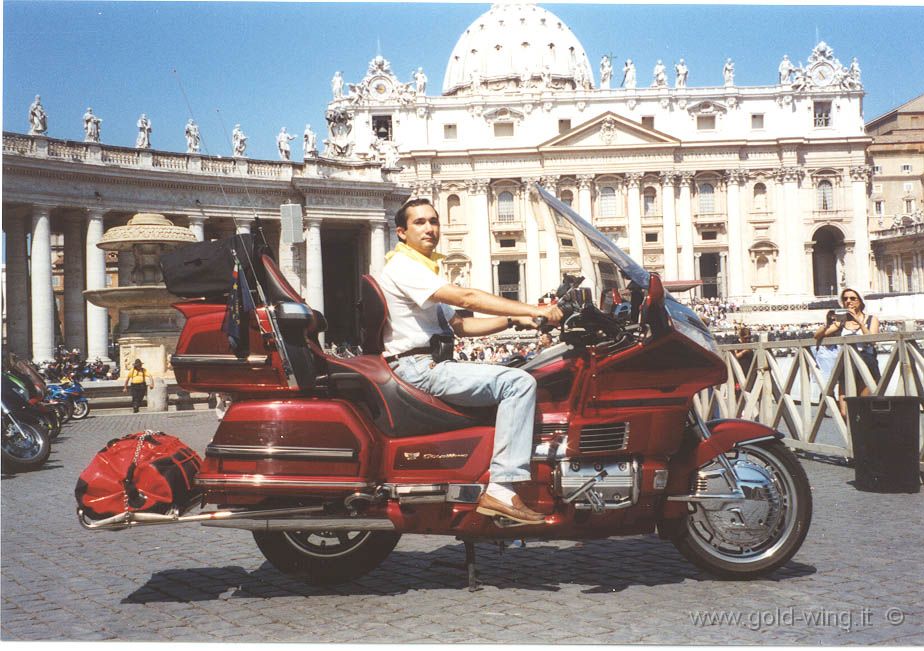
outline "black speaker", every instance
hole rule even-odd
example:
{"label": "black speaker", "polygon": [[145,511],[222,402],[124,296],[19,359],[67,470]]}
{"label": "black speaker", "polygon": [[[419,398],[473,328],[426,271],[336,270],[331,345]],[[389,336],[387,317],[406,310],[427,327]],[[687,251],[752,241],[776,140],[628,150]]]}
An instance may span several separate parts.
{"label": "black speaker", "polygon": [[921,400],[915,397],[854,397],[846,399],[848,408],[848,419],[853,446],[855,469],[855,486],[860,490],[885,493],[920,493],[920,416]]}

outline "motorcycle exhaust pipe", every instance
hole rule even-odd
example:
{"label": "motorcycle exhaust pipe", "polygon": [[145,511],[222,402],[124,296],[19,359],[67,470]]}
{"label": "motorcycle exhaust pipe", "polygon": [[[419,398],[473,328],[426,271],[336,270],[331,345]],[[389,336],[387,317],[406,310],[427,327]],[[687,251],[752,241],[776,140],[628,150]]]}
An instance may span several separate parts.
{"label": "motorcycle exhaust pipe", "polygon": [[387,518],[344,518],[302,518],[296,519],[288,518],[282,519],[203,521],[202,526],[212,527],[242,529],[252,531],[270,532],[285,531],[323,531],[338,532],[361,531],[395,531],[395,524]]}

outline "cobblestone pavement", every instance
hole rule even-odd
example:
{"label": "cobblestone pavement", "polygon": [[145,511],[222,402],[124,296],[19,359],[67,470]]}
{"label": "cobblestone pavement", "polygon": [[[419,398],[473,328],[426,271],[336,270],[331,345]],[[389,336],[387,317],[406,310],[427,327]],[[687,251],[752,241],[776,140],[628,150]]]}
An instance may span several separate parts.
{"label": "cobblestone pavement", "polygon": [[[217,425],[211,412],[95,416],[66,426],[44,470],[2,478],[2,611],[0,625],[3,640],[71,640],[289,642],[567,643],[650,644],[924,644],[924,494],[877,495],[854,490],[852,469],[804,459],[814,490],[815,518],[803,548],[790,563],[768,579],[749,582],[719,581],[689,565],[669,544],[650,535],[588,542],[533,542],[500,555],[491,544],[477,545],[484,591],[468,593],[463,569],[446,565],[463,563],[463,546],[452,538],[406,535],[382,566],[358,581],[330,588],[309,587],[276,571],[264,560],[248,532],[179,525],[120,532],[86,532],[75,521],[73,489],[78,475],[99,448],[116,436],[150,427],[177,434],[201,452]],[[741,619],[738,623],[696,621],[699,615]]]}

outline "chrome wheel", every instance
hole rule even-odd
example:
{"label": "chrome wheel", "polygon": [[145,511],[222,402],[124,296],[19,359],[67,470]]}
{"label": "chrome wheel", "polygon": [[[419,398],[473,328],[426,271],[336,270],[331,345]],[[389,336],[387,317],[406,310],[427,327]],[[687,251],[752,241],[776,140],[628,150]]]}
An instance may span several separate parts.
{"label": "chrome wheel", "polygon": [[[726,456],[735,473],[740,488],[746,498],[690,503],[690,512],[673,542],[685,557],[706,570],[727,578],[748,578],[767,574],[787,562],[801,546],[810,525],[812,508],[810,487],[804,471],[795,456],[779,442],[742,446]],[[722,476],[723,464],[716,462],[700,470],[694,492],[718,495],[729,493],[729,488]]]}
{"label": "chrome wheel", "polygon": [[335,532],[313,531],[307,532],[296,531],[292,532],[284,532],[285,538],[292,544],[293,548],[307,555],[322,558],[334,558],[347,555],[354,549],[363,544],[373,532],[367,531]]}
{"label": "chrome wheel", "polygon": [[73,419],[78,420],[85,418],[90,412],[90,407],[88,402],[75,402],[73,409]]}

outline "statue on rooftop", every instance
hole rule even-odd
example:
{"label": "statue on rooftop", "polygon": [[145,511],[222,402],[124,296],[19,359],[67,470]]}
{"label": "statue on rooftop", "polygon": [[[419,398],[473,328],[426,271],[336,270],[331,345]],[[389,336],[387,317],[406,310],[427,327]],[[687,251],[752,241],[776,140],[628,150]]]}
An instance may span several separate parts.
{"label": "statue on rooftop", "polygon": [[92,107],[88,107],[84,116],[83,115],[83,120],[85,135],[85,142],[89,142],[100,143],[100,138],[101,124],[102,120],[92,113]]}
{"label": "statue on rooftop", "polygon": [[317,136],[311,129],[310,124],[306,124],[303,140],[304,158],[307,159],[317,155]]}
{"label": "statue on rooftop", "polygon": [[428,80],[427,77],[423,71],[422,67],[418,67],[414,77],[416,88],[416,96],[422,96],[426,94],[426,88]]}
{"label": "statue on rooftop", "polygon": [[278,134],[276,139],[278,152],[281,160],[287,161],[291,159],[291,149],[289,142],[295,139],[295,137],[287,132],[286,127],[283,126]]}
{"label": "statue on rooftop", "polygon": [[664,65],[661,59],[658,59],[653,71],[653,78],[652,87],[665,88],[667,87],[666,67]]}
{"label": "statue on rooftop", "polygon": [[601,57],[600,66],[600,89],[609,89],[613,71],[612,63],[610,57],[606,55]]}
{"label": "statue on rooftop", "polygon": [[150,119],[143,113],[137,122],[137,126],[139,130],[136,140],[135,147],[139,149],[147,149],[151,148],[150,133],[151,135],[152,128]]}
{"label": "statue on rooftop", "polygon": [[624,68],[623,87],[629,89],[636,89],[636,69],[635,65],[631,59],[627,59]]}
{"label": "statue on rooftop", "polygon": [[779,85],[790,83],[792,75],[796,70],[789,58],[788,55],[784,55],[778,69],[779,77]]}
{"label": "statue on rooftop", "polygon": [[47,131],[47,115],[43,106],[42,107],[40,96],[36,95],[34,101],[30,106],[28,115],[30,127],[29,135],[44,135]]}
{"label": "statue on rooftop", "polygon": [[687,84],[688,68],[683,58],[682,57],[676,65],[675,63],[675,71],[676,75],[675,84],[675,88],[685,88]]}
{"label": "statue on rooftop", "polygon": [[184,132],[187,144],[187,153],[199,153],[200,149],[200,134],[198,125],[190,118],[187,123]]}
{"label": "statue on rooftop", "polygon": [[232,139],[233,157],[244,157],[246,153],[246,145],[247,137],[241,129],[240,124],[236,124],[232,132]]}
{"label": "statue on rooftop", "polygon": [[727,58],[725,63],[723,67],[723,73],[724,83],[726,86],[730,86],[734,85],[734,80],[735,68],[734,63],[731,58]]}
{"label": "statue on rooftop", "polygon": [[344,80],[341,71],[336,71],[331,81],[331,88],[334,101],[340,99],[343,97]]}

